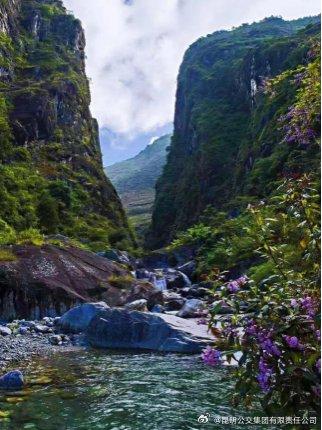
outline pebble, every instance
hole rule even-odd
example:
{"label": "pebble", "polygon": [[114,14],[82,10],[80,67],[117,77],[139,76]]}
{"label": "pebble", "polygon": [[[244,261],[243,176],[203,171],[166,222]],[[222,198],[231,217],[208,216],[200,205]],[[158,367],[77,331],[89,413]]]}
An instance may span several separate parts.
{"label": "pebble", "polygon": [[0,371],[15,363],[28,360],[34,355],[41,355],[49,353],[55,348],[63,346],[67,347],[78,343],[78,338],[72,338],[66,335],[57,333],[58,328],[54,328],[58,318],[45,317],[40,321],[36,321],[16,320],[10,323],[0,325]]}

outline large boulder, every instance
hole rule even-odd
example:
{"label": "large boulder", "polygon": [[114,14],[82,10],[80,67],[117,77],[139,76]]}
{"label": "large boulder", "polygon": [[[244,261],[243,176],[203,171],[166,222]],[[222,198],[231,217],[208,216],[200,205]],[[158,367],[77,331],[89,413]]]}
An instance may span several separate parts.
{"label": "large boulder", "polygon": [[23,387],[24,383],[24,379],[22,374],[19,370],[15,370],[7,373],[1,377],[0,378],[0,389],[11,390],[15,390],[20,389]]}
{"label": "large boulder", "polygon": [[190,318],[198,316],[200,316],[205,309],[205,303],[202,301],[198,299],[191,299],[186,301],[182,308],[178,313],[177,316],[183,318]]}
{"label": "large boulder", "polygon": [[147,282],[143,283],[131,275],[130,271],[106,258],[99,256],[92,252],[68,246],[60,247],[47,244],[39,247],[29,245],[13,246],[10,250],[15,257],[7,261],[0,261],[0,319],[5,320],[21,319],[38,320],[45,316],[60,316],[69,309],[80,304],[95,301],[103,301],[112,306],[122,306],[130,301],[144,298],[148,300],[150,306],[154,306],[160,298],[156,297],[158,292],[153,286]]}
{"label": "large boulder", "polygon": [[68,333],[79,333],[85,331],[93,317],[103,310],[108,309],[108,305],[102,301],[98,303],[87,303],[76,307],[66,312],[60,319],[58,324],[61,330]]}
{"label": "large boulder", "polygon": [[107,309],[98,313],[91,321],[86,332],[86,339],[91,346],[100,348],[123,349],[135,349],[165,352],[190,353],[199,353],[205,346],[213,341],[213,337],[207,333],[207,328],[191,320],[184,320],[172,315],[146,313],[121,309]]}

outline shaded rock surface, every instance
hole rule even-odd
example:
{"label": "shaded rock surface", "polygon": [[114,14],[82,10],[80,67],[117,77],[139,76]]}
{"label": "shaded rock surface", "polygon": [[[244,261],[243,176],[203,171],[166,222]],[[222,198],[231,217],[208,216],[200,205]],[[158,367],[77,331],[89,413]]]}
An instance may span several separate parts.
{"label": "shaded rock surface", "polygon": [[16,257],[16,261],[0,261],[0,318],[4,320],[19,318],[34,319],[38,320],[45,316],[54,316],[61,315],[73,306],[86,302],[103,301],[112,306],[121,306],[129,302],[143,298],[148,300],[148,305],[152,307],[162,300],[162,296],[150,283],[138,281],[133,276],[133,281],[119,287],[113,286],[109,279],[117,277],[122,281],[122,277],[129,278],[129,271],[109,260],[91,252],[71,247],[61,248],[50,245],[45,245],[41,247],[29,246],[13,246],[12,251]]}
{"label": "shaded rock surface", "polygon": [[86,330],[91,320],[95,316],[101,311],[108,308],[107,304],[103,302],[97,303],[87,303],[76,307],[71,309],[64,314],[60,319],[58,325],[62,330],[71,333],[78,333]]}
{"label": "shaded rock surface", "polygon": [[108,309],[101,312],[93,318],[85,334],[87,340],[91,346],[102,348],[133,349],[154,350],[152,351],[186,353],[197,353],[214,339],[208,333],[204,326],[200,326],[194,321],[187,321],[171,315],[146,313],[134,311],[130,312],[122,309]]}

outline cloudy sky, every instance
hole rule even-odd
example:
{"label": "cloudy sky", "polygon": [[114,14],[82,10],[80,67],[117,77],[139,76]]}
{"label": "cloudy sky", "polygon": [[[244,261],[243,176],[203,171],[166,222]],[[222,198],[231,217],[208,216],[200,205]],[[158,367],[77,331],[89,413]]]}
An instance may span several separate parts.
{"label": "cloudy sky", "polygon": [[174,101],[178,69],[184,53],[188,46],[198,38],[220,29],[228,29],[246,22],[252,22],[271,15],[280,15],[288,19],[320,13],[320,0],[65,0],[66,7],[82,20],[86,32],[87,44],[87,73],[91,80],[92,102],[92,113],[99,120],[105,165],[134,155],[154,137],[170,131],[174,112]]}

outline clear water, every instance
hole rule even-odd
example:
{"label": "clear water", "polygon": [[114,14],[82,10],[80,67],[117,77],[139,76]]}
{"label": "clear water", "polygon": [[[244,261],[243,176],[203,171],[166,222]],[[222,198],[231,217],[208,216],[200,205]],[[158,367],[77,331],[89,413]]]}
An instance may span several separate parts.
{"label": "clear water", "polygon": [[[73,351],[38,360],[24,370],[28,385],[23,392],[0,394],[0,429],[7,430],[155,430],[222,429],[246,429],[248,425],[213,424],[213,416],[234,416],[249,415],[249,412],[233,409],[230,404],[232,381],[230,369],[212,369],[203,365],[197,356],[166,355],[110,352],[82,351]],[[200,414],[211,414],[208,424],[199,424],[197,420]]]}

